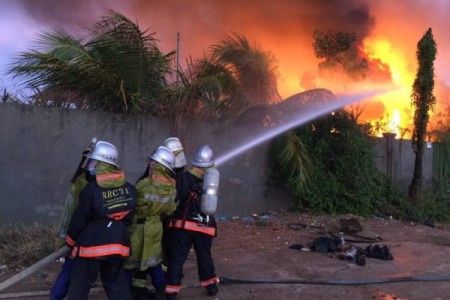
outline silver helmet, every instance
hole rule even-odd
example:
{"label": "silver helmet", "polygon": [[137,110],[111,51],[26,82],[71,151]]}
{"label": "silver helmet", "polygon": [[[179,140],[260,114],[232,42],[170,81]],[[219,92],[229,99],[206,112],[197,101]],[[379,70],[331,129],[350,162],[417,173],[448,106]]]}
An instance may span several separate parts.
{"label": "silver helmet", "polygon": [[200,147],[191,162],[193,166],[202,167],[204,168],[213,166],[214,164],[213,152],[211,148],[207,145],[203,145],[205,146]]}
{"label": "silver helmet", "polygon": [[166,147],[162,146],[160,146],[151,154],[152,155],[148,158],[159,163],[167,168],[172,172],[174,172],[175,162],[175,157],[171,150]]}
{"label": "silver helmet", "polygon": [[119,167],[118,162],[119,157],[118,150],[114,145],[108,142],[104,141],[99,141],[95,143],[94,148],[90,154],[89,152],[86,156],[87,159],[90,159],[105,162],[112,165]]}
{"label": "silver helmet", "polygon": [[84,149],[82,153],[85,158],[86,156],[86,155],[92,152],[94,148],[97,141],[97,138],[95,137],[91,139],[91,143]]}
{"label": "silver helmet", "polygon": [[164,146],[171,150],[172,152],[175,156],[175,168],[182,168],[186,166],[186,158],[184,153],[184,149],[178,137],[170,137],[164,142]]}

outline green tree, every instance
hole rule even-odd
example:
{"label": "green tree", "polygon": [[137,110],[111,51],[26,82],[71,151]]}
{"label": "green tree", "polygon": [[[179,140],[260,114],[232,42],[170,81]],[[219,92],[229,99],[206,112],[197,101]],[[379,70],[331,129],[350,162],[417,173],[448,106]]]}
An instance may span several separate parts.
{"label": "green tree", "polygon": [[335,32],[330,31],[324,32],[317,30],[313,32],[313,47],[317,58],[323,59],[323,61],[319,63],[319,68],[324,69],[334,69],[341,70],[354,78],[362,78],[366,76],[368,65],[367,60],[361,57],[355,43],[357,38],[355,33]]}
{"label": "green tree", "polygon": [[413,176],[409,188],[409,196],[410,200],[417,203],[421,199],[422,179],[423,144],[429,119],[429,113],[433,108],[436,102],[436,98],[433,94],[434,84],[434,61],[436,57],[437,49],[435,41],[434,41],[431,28],[429,28],[418,43],[416,54],[418,62],[418,67],[416,77],[413,86],[413,91],[411,96],[412,100],[412,104],[415,109],[414,116],[414,127],[412,137],[412,143],[415,154],[415,162]]}
{"label": "green tree", "polygon": [[11,67],[10,72],[16,76],[24,78],[23,84],[35,90],[34,102],[58,106],[74,106],[81,108],[114,112],[139,113],[159,113],[163,104],[160,99],[160,95],[167,86],[166,75],[170,73],[170,59],[173,53],[164,54],[158,49],[157,41],[153,35],[139,29],[138,25],[119,13],[109,10],[101,19],[88,29],[88,40],[84,43],[82,39],[70,35],[62,29],[55,29],[41,34],[37,41],[38,49],[22,53],[15,63]]}

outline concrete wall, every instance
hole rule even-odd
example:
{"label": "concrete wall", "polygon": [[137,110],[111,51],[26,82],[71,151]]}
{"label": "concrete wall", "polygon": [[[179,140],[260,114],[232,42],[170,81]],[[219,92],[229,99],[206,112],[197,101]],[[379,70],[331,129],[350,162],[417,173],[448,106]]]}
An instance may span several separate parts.
{"label": "concrete wall", "polygon": [[[160,119],[142,116],[134,116],[33,106],[11,103],[2,103],[0,107],[0,202],[2,206],[0,210],[0,222],[17,221],[43,221],[58,222],[66,194],[70,186],[70,180],[79,162],[81,152],[93,137],[111,142],[119,148],[120,162],[130,183],[135,183],[146,167],[146,157],[169,136],[169,124]],[[221,173],[220,196],[217,215],[242,215],[289,207],[290,199],[285,197],[274,200],[266,197],[265,182],[267,171],[263,163],[267,154],[267,143],[245,152],[245,154],[229,160],[219,167]],[[188,160],[197,148],[203,144],[210,144],[218,157],[245,139],[248,132],[240,128],[194,122],[181,122],[181,138],[186,148],[186,153]]]}
{"label": "concrete wall", "polygon": [[[45,221],[58,222],[72,175],[79,162],[81,152],[93,137],[111,142],[119,148],[120,163],[126,173],[129,182],[135,183],[146,167],[146,157],[169,136],[169,124],[160,119],[143,116],[134,116],[33,106],[11,103],[2,103],[0,107],[0,134],[1,138],[0,151],[0,222]],[[218,165],[221,175],[219,204],[217,215],[239,216],[290,207],[291,199],[286,192],[266,188],[266,181],[269,170],[266,165],[270,140],[246,150]],[[213,148],[216,158],[220,159],[228,153],[266,134],[264,129],[253,127],[247,123],[237,125],[204,123],[193,120],[185,120],[178,123],[180,137],[185,147],[188,161],[199,146],[207,144]],[[405,190],[411,179],[414,158],[409,141],[394,140],[393,145],[393,180]],[[386,171],[386,139],[379,139],[375,146],[377,153],[377,164],[382,171]],[[432,149],[426,148],[424,167],[424,183],[431,182],[431,165]]]}
{"label": "concrete wall", "polygon": [[[379,169],[389,177],[403,192],[407,192],[412,179],[414,169],[415,153],[413,152],[411,140],[396,139],[392,140],[388,136],[386,137],[376,139],[374,147],[376,154],[376,163]],[[422,168],[423,168],[423,190],[432,190],[432,172],[433,144],[427,142],[424,146],[424,152]]]}

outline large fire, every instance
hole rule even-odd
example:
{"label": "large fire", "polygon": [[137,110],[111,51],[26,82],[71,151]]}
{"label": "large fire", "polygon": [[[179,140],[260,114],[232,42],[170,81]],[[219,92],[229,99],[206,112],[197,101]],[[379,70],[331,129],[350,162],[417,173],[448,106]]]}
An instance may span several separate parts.
{"label": "large fire", "polygon": [[387,132],[396,133],[397,138],[404,137],[409,137],[413,122],[414,111],[411,108],[411,98],[412,86],[414,79],[414,71],[409,68],[405,55],[393,47],[389,41],[382,39],[376,39],[366,38],[363,43],[363,51],[368,55],[369,59],[378,60],[389,67],[392,82],[395,87],[395,89],[383,95],[378,99],[374,99],[371,101],[381,101],[385,108],[383,113],[378,119],[366,118],[363,111],[362,119],[371,123],[379,122],[385,125],[380,127],[377,135],[381,136],[383,131]]}
{"label": "large fire", "polygon": [[[279,92],[284,99],[300,92],[315,88],[326,88],[337,94],[344,92],[350,93],[378,89],[382,83],[396,87],[389,92],[360,104],[364,109],[359,121],[383,125],[377,134],[384,132],[395,132],[398,137],[409,138],[413,127],[413,110],[411,106],[411,94],[417,66],[415,54],[417,43],[428,28],[432,28],[438,48],[438,56],[435,63],[435,95],[438,101],[435,114],[449,106],[450,92],[450,61],[448,57],[450,45],[447,38],[450,21],[448,17],[449,1],[429,1],[417,0],[403,1],[381,0],[377,1],[363,0],[342,0],[338,1],[318,0],[310,1],[274,0],[243,1],[235,0],[191,1],[186,5],[186,1],[142,0],[131,0],[127,1],[111,0],[106,7],[123,13],[133,20],[138,20],[141,28],[155,33],[155,37],[161,42],[163,52],[168,53],[177,48],[182,64],[190,58],[202,58],[208,51],[209,46],[219,43],[222,38],[233,32],[246,36],[251,43],[273,53],[279,61]],[[315,30],[341,32],[355,32],[359,50],[369,61],[371,69],[365,80],[354,81],[338,73],[324,77],[317,70],[319,62],[312,47],[312,34]],[[70,32],[78,32],[81,24],[86,24],[87,20],[96,20],[101,9],[98,1],[80,0],[74,5],[65,4],[55,5],[55,0],[41,0],[37,6],[34,1],[20,0],[10,2],[18,3],[27,15],[22,22],[31,22],[48,26],[60,25]],[[177,37],[180,32],[182,42],[178,50]]]}

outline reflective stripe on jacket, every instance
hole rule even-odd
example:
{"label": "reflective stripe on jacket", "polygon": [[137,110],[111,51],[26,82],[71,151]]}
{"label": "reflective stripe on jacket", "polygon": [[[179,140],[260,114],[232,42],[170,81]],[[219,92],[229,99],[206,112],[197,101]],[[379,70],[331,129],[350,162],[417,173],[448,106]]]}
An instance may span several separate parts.
{"label": "reflective stripe on jacket", "polygon": [[80,247],[76,246],[73,248],[72,253],[73,256],[78,256],[87,258],[107,256],[114,255],[119,255],[124,257],[128,257],[130,252],[130,248],[126,246],[119,244],[106,244],[106,245],[87,247],[80,246]]}
{"label": "reflective stripe on jacket", "polygon": [[216,236],[216,228],[201,223],[188,221],[184,221],[179,219],[175,220],[174,220],[169,223],[169,228],[176,228],[199,232],[212,236]]}

